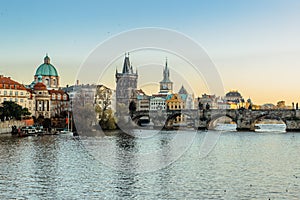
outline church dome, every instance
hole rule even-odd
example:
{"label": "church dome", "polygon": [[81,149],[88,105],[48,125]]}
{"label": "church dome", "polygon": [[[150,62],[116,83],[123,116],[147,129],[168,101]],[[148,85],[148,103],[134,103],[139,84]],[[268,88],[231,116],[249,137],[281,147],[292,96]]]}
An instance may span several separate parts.
{"label": "church dome", "polygon": [[242,97],[240,93],[237,91],[231,91],[227,93],[226,96],[227,97]]}
{"label": "church dome", "polygon": [[35,76],[56,76],[57,78],[58,74],[56,68],[51,64],[50,63],[50,59],[47,54],[46,57],[44,59],[44,63],[39,66],[36,71]]}

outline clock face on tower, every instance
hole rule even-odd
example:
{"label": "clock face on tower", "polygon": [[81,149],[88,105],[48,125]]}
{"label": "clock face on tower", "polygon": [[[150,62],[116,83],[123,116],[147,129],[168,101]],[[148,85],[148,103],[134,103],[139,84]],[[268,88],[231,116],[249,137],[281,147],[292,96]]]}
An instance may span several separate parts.
{"label": "clock face on tower", "polygon": [[162,87],[162,89],[167,89],[167,85],[163,84]]}

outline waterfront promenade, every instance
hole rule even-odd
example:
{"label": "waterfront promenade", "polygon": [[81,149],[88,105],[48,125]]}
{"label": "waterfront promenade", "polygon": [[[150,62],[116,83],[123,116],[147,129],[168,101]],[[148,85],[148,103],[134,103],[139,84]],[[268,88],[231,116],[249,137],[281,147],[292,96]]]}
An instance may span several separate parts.
{"label": "waterfront promenade", "polygon": [[13,127],[14,125],[18,127],[24,126],[25,124],[25,122],[23,121],[14,120],[10,120],[8,121],[0,122],[0,134],[9,133],[11,133],[12,129],[12,125]]}

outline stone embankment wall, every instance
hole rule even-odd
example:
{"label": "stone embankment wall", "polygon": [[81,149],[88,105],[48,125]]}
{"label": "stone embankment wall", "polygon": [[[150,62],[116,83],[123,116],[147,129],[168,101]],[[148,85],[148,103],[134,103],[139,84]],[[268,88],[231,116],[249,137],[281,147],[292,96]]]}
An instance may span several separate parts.
{"label": "stone embankment wall", "polygon": [[0,122],[0,134],[5,133],[9,133],[13,130],[12,129],[11,127],[15,125],[15,126],[19,127],[20,126],[24,126],[25,124],[25,122],[21,121],[12,120],[8,121]]}

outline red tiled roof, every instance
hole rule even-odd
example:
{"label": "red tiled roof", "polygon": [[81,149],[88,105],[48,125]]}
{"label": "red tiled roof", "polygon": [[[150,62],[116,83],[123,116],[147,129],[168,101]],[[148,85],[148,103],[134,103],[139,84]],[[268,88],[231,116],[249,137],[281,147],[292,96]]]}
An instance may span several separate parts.
{"label": "red tiled roof", "polygon": [[47,88],[45,84],[41,82],[39,82],[34,85],[34,90],[47,90]]}
{"label": "red tiled roof", "polygon": [[5,77],[2,75],[0,75],[0,89],[11,89],[22,90],[26,90],[26,88],[24,87],[25,86],[13,80],[9,77]]}
{"label": "red tiled roof", "polygon": [[55,93],[56,94],[61,94],[62,95],[66,93],[62,90],[57,90],[51,89],[53,90],[49,90],[50,95],[51,94]]}

